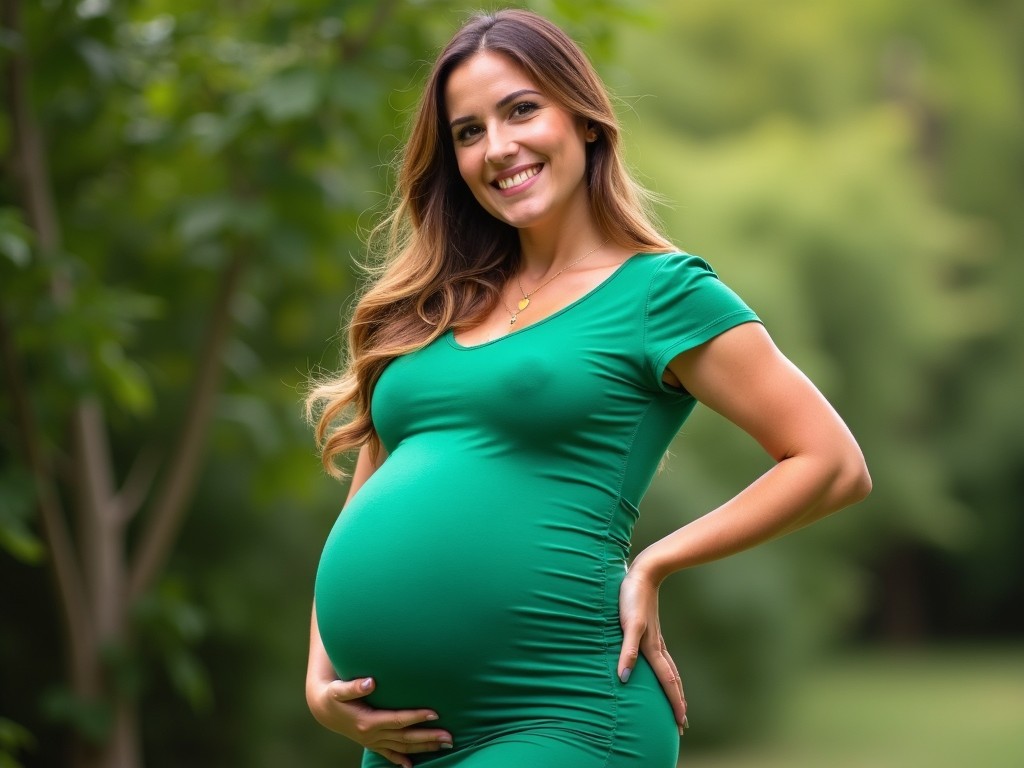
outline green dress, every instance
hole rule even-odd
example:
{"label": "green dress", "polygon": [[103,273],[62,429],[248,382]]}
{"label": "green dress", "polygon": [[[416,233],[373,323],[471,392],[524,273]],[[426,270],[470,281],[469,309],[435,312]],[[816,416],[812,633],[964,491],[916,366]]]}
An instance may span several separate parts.
{"label": "green dress", "polygon": [[[662,374],[673,357],[757,316],[699,258],[684,254],[637,254],[593,290],[552,315],[501,338],[472,347],[459,345],[450,330],[432,343],[389,363],[372,394],[372,418],[389,456],[346,506],[326,541],[316,580],[315,602],[322,641],[341,679],[373,676],[378,686],[367,703],[379,708],[433,708],[454,738],[454,749],[411,756],[415,764],[447,768],[675,768],[679,742],[671,708],[649,665],[642,658],[626,685],[616,678],[622,635],[616,606],[637,508],[670,441],[694,407],[695,399],[662,383]],[[391,763],[367,751],[363,767],[384,768]]]}

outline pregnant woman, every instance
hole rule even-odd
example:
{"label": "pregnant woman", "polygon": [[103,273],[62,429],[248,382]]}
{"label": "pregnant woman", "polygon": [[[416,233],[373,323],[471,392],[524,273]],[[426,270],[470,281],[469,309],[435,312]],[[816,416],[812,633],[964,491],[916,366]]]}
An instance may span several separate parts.
{"label": "pregnant woman", "polygon": [[[813,385],[778,351],[756,316],[701,259],[678,251],[652,224],[620,156],[619,130],[606,92],[585,56],[560,29],[532,13],[510,10],[474,17],[454,36],[433,67],[404,155],[383,266],[356,306],[349,328],[348,366],[337,379],[321,383],[309,398],[325,465],[334,475],[339,454],[359,450],[348,500],[325,545],[316,579],[306,696],[316,720],[364,746],[363,767],[426,765],[447,768],[674,768],[687,714],[679,673],[661,638],[658,589],[668,574],[738,552],[811,522],[865,496],[870,484],[860,450],[842,421]],[[669,443],[699,400],[756,438],[777,463],[736,497],[638,553],[626,571],[629,543],[639,504]]]}

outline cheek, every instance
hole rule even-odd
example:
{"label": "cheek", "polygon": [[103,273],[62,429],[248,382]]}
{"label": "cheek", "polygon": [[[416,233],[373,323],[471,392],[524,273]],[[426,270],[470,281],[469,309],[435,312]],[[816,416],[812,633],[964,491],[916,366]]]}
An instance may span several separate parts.
{"label": "cheek", "polygon": [[552,130],[550,134],[553,144],[559,146],[561,156],[574,164],[585,164],[586,146],[584,132],[574,121],[566,120]]}
{"label": "cheek", "polygon": [[486,193],[486,184],[481,177],[481,161],[471,152],[458,152],[456,158],[459,174],[473,197],[486,211],[491,211],[491,205]]}
{"label": "cheek", "polygon": [[479,183],[480,164],[471,149],[464,149],[456,153],[456,160],[460,176],[469,187],[473,188],[475,184]]}

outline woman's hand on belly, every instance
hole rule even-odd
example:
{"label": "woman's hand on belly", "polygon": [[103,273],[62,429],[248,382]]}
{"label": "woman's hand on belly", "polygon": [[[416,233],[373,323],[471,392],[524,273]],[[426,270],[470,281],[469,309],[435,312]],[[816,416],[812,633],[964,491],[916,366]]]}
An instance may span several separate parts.
{"label": "woman's hand on belly", "polygon": [[430,709],[398,710],[377,710],[360,700],[374,691],[374,682],[371,677],[347,681],[334,679],[318,681],[307,685],[307,702],[314,717],[323,726],[356,742],[365,748],[381,755],[396,765],[413,768],[408,754],[434,751],[452,748],[452,735],[445,730],[413,727],[418,724],[438,719],[437,714]]}

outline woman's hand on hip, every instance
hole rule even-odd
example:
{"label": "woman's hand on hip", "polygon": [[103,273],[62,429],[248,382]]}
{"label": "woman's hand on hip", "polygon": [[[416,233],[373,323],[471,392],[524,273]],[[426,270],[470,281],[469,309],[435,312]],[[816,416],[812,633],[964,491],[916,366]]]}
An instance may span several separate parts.
{"label": "woman's hand on hip", "polygon": [[360,700],[374,691],[375,681],[371,678],[359,678],[351,681],[335,680],[313,686],[313,690],[307,690],[307,701],[314,717],[321,725],[354,741],[369,750],[378,753],[396,765],[413,768],[408,754],[434,751],[452,748],[452,735],[443,729],[417,728],[412,726],[438,719],[437,714],[430,709],[379,710]]}
{"label": "woman's hand on hip", "polygon": [[671,705],[681,736],[688,723],[686,716],[687,707],[680,675],[674,661],[667,650],[661,630],[658,606],[658,585],[643,575],[639,569],[631,567],[620,587],[619,604],[619,614],[624,636],[617,669],[621,683],[627,683],[641,653],[651,666]]}

